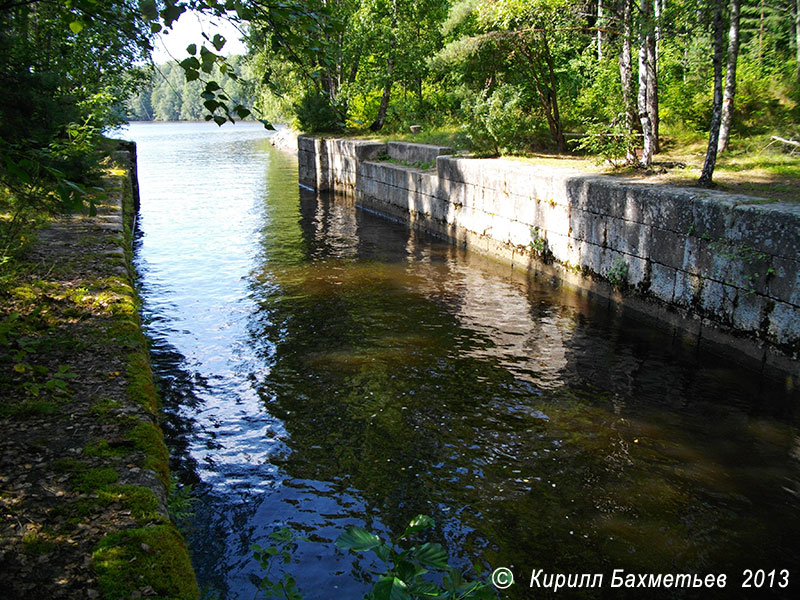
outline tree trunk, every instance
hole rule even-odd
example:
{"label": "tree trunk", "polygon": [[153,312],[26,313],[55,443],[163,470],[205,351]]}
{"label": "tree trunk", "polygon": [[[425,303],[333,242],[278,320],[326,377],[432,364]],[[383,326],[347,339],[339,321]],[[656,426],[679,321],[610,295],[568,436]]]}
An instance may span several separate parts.
{"label": "tree trunk", "polygon": [[633,127],[636,117],[633,99],[634,94],[631,51],[632,23],[632,0],[622,0],[620,10],[620,16],[623,28],[622,48],[619,57],[619,66],[624,108],[625,106],[624,119],[625,130],[629,141],[626,153],[626,161],[629,165],[636,161],[635,148],[632,142],[633,138]]}
{"label": "tree trunk", "polygon": [[352,84],[355,82],[357,75],[360,63],[360,52],[356,54],[353,60],[353,64],[351,66],[350,72],[347,79],[347,83]]}
{"label": "tree trunk", "polygon": [[647,73],[647,110],[651,125],[653,150],[653,154],[660,153],[659,130],[659,120],[658,81],[658,73],[656,57],[656,45],[654,32],[652,29],[648,32],[647,41],[647,51],[646,55]]}
{"label": "tree trunk", "polygon": [[758,59],[757,63],[759,70],[759,75],[762,75],[762,70],[764,50],[764,33],[765,11],[765,0],[761,0],[760,3],[759,31],[758,38]]}
{"label": "tree trunk", "polygon": [[550,108],[555,131],[554,136],[557,146],[559,152],[563,153],[567,152],[567,147],[564,134],[563,126],[560,119],[560,113],[558,105],[558,82],[555,73],[553,57],[550,51],[547,35],[543,31],[542,36],[542,40],[545,59],[548,69],[549,81],[548,92],[550,96]]}
{"label": "tree trunk", "polygon": [[652,34],[650,36],[650,42],[648,46],[648,63],[649,67],[648,76],[648,110],[651,119],[653,135],[654,151],[656,154],[660,152],[660,138],[659,127],[660,123],[659,108],[658,80],[659,72],[659,54],[660,26],[662,11],[661,0],[653,0],[654,13]]}
{"label": "tree trunk", "polygon": [[643,135],[643,150],[641,160],[641,166],[648,169],[652,162],[652,157],[654,149],[652,123],[649,107],[648,92],[651,86],[649,82],[651,69],[649,65],[648,57],[650,46],[650,39],[652,35],[652,4],[648,1],[642,1],[641,6],[641,14],[639,58],[639,68],[638,109]]}
{"label": "tree trunk", "polygon": [[597,19],[596,23],[597,27],[596,41],[597,47],[597,58],[598,62],[602,61],[603,55],[602,50],[603,36],[602,32],[603,16],[603,4],[602,0],[597,0]]}
{"label": "tree trunk", "polygon": [[714,45],[713,65],[714,73],[714,83],[712,113],[709,136],[708,148],[702,172],[698,184],[703,187],[709,187],[713,185],[712,177],[716,162],[722,107],[722,66],[723,44],[722,0],[716,0],[714,7],[713,25]]}
{"label": "tree trunk", "polygon": [[[546,34],[541,32],[542,43],[541,52],[536,51],[535,40],[531,38],[528,43],[522,42],[518,48],[519,52],[526,58],[521,63],[522,67],[528,71],[543,107],[551,136],[556,143],[559,152],[567,152],[567,147],[563,127],[561,122],[557,96],[558,94],[557,79],[555,75],[554,64]],[[546,66],[547,74],[537,71],[539,67],[543,72]],[[543,59],[545,64],[541,65]]]}
{"label": "tree trunk", "polygon": [[393,58],[389,57],[387,60],[387,64],[386,79],[380,105],[376,119],[368,128],[372,131],[379,131],[383,127],[389,103],[393,79],[392,75],[394,63]]}
{"label": "tree trunk", "polygon": [[736,83],[736,73],[739,45],[740,0],[730,0],[730,21],[727,62],[719,139],[718,144],[718,153],[721,153],[727,148],[734,107]]}
{"label": "tree trunk", "polygon": [[529,63],[528,67],[543,108],[550,132],[552,138],[557,144],[559,151],[562,151],[562,144],[558,142],[560,136],[563,141],[563,131],[560,131],[560,123],[555,119],[552,102],[553,96],[549,88],[539,76],[534,65],[532,56],[529,55]]}
{"label": "tree trunk", "polygon": [[655,49],[656,69],[657,71],[660,58],[661,25],[664,8],[664,0],[655,0],[654,5],[655,27],[654,31],[655,37]]}
{"label": "tree trunk", "polygon": [[795,28],[796,42],[797,70],[797,79],[800,84],[800,0],[796,0]]}
{"label": "tree trunk", "polygon": [[379,131],[384,125],[386,115],[389,103],[393,81],[394,55],[396,40],[396,35],[398,23],[397,12],[397,5],[396,0],[392,0],[392,24],[391,37],[387,61],[386,79],[380,105],[376,119],[368,128],[372,131]]}

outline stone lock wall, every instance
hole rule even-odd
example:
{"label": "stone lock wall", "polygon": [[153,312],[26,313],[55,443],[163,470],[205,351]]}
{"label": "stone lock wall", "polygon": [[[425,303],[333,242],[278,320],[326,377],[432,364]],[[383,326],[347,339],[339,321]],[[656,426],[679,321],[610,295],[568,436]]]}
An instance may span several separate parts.
{"label": "stone lock wall", "polygon": [[[300,137],[298,141],[299,183],[315,189],[353,192],[359,204],[444,236],[534,273],[555,274],[570,285],[610,298],[718,344],[741,351],[750,358],[795,374],[800,373],[800,204],[772,203],[757,198],[594,175],[510,159],[478,159],[447,156],[450,149],[412,144]],[[436,169],[422,170],[409,165],[435,160]]]}

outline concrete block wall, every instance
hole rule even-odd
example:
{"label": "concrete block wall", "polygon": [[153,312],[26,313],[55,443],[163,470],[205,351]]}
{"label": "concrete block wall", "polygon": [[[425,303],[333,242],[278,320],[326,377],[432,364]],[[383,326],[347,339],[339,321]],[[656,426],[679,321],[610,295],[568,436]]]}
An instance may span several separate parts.
{"label": "concrete block wall", "polygon": [[[742,349],[749,357],[782,365],[783,370],[800,371],[800,204],[766,203],[760,199],[688,188],[679,188],[538,165],[510,159],[475,159],[441,155],[449,148],[411,148],[360,141],[299,138],[300,183],[322,190],[339,189],[355,192],[358,203],[397,217],[520,267],[534,271],[553,272],[572,284],[615,299],[702,336]],[[436,169],[425,170],[373,159],[388,153],[400,156],[436,156]],[[405,158],[406,162],[431,162]]]}
{"label": "concrete block wall", "polygon": [[390,159],[402,161],[410,163],[428,163],[436,161],[438,155],[447,155],[452,154],[452,149],[448,147],[402,142],[390,142],[387,142],[387,152]]}

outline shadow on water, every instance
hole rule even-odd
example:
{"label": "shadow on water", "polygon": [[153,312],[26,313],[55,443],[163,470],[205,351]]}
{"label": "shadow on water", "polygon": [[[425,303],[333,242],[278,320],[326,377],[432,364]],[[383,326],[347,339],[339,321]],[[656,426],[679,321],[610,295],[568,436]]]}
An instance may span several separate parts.
{"label": "shadow on water", "polygon": [[454,554],[481,557],[490,564],[564,572],[609,572],[616,567],[638,572],[741,572],[742,568],[786,566],[797,559],[796,396],[693,350],[661,334],[641,329],[636,320],[527,280],[495,265],[331,199],[302,196],[299,224],[307,257],[271,263],[258,275],[260,308],[251,325],[252,340],[278,340],[263,356],[271,371],[257,386],[270,411],[285,423],[292,451],[281,466],[291,478],[342,481],[356,490],[389,529],[396,530],[419,511],[436,516]]}
{"label": "shadow on water", "polygon": [[[261,574],[248,548],[284,525],[313,538],[313,543],[300,543],[289,569],[308,598],[361,598],[374,563],[336,550],[331,542],[349,524],[361,524],[379,532],[398,531],[415,513],[428,513],[438,521],[433,537],[444,541],[458,565],[511,566],[522,582],[507,592],[508,598],[525,598],[531,569],[568,573],[627,571],[725,573],[738,582],[742,568],[787,568],[800,559],[798,394],[698,351],[606,305],[596,304],[354,207],[352,201],[297,192],[296,163],[250,139],[225,143],[224,157],[237,167],[227,176],[218,157],[213,183],[199,188],[192,204],[159,210],[179,192],[143,185],[143,240],[138,252],[146,326],[153,341],[153,360],[168,411],[167,428],[178,470],[202,492],[190,540],[200,581],[230,598],[253,598]],[[157,168],[164,141],[147,145],[155,129],[140,133],[140,177]],[[607,588],[586,591],[586,598],[612,594]]]}

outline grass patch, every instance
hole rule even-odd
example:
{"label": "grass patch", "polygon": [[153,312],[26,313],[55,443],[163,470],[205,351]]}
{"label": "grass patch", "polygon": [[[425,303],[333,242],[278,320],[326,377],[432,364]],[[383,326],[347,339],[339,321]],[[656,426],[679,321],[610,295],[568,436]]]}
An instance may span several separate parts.
{"label": "grass patch", "polygon": [[424,129],[415,135],[409,132],[376,133],[361,131],[353,131],[342,135],[341,137],[350,137],[356,139],[367,139],[385,142],[390,141],[402,141],[406,142],[450,147],[456,152],[466,152],[471,150],[468,140],[462,129],[456,125],[451,125]]}

